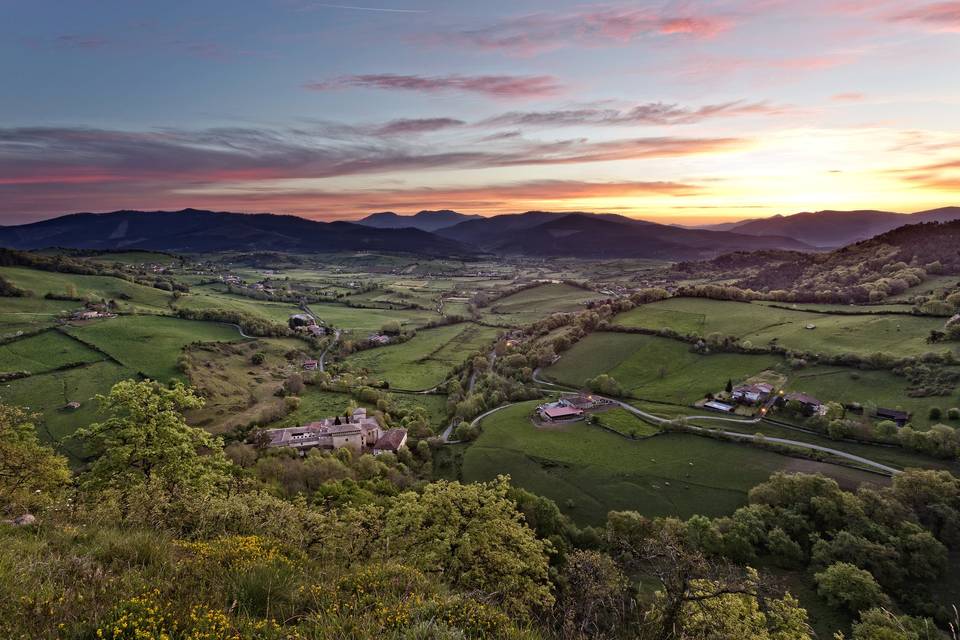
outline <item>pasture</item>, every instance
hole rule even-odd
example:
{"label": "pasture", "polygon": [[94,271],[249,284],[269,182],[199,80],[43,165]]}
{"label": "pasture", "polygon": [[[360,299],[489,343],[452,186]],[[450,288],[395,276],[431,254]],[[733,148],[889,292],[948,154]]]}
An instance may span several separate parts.
{"label": "pasture", "polygon": [[778,471],[820,472],[833,477],[848,487],[875,480],[877,476],[838,466],[791,458],[747,446],[685,434],[668,433],[634,442],[583,422],[545,428],[536,428],[529,418],[536,401],[509,406],[483,420],[481,436],[465,451],[462,470],[464,481],[487,481],[501,474],[509,474],[514,484],[554,500],[563,511],[582,524],[601,525],[609,510],[635,510],[647,516],[676,516],[685,518],[698,513],[713,517],[727,514],[746,503],[746,491]]}
{"label": "pasture", "polygon": [[487,307],[481,310],[481,315],[486,322],[503,326],[520,326],[529,324],[557,312],[571,312],[583,310],[585,302],[600,297],[596,292],[586,290],[566,284],[544,284],[495,300]]}
{"label": "pasture", "polygon": [[[31,411],[41,415],[41,422],[38,426],[38,432],[41,438],[47,441],[58,442],[70,435],[79,427],[86,426],[98,419],[97,407],[94,399],[94,395],[107,393],[116,382],[135,376],[135,372],[110,361],[100,361],[82,367],[36,375],[0,385],[0,402],[27,407]],[[65,449],[75,458],[79,456],[79,451],[76,446],[68,442]],[[81,408],[72,411],[64,408],[71,401],[81,402]]]}
{"label": "pasture", "polygon": [[498,332],[494,329],[470,323],[461,323],[419,331],[415,337],[401,344],[384,346],[360,352],[348,357],[347,362],[355,367],[366,369],[373,377],[386,380],[392,387],[409,390],[421,390],[431,388],[443,382],[452,369],[476,351],[487,348]]}
{"label": "pasture", "polygon": [[[681,333],[694,333],[704,336],[714,333],[733,336],[760,346],[774,341],[785,348],[827,354],[855,353],[863,356],[882,351],[896,357],[912,356],[932,351],[926,340],[931,330],[942,328],[943,319],[893,314],[845,315],[807,312],[746,303],[695,298],[676,298],[641,306],[614,317],[613,324],[650,329],[671,328]],[[960,346],[954,345],[953,350],[960,354]]]}
{"label": "pasture", "polygon": [[[103,299],[116,301],[121,310],[154,313],[169,313],[168,304],[172,298],[169,292],[108,276],[82,275],[46,271],[17,267],[0,267],[0,275],[22,289],[30,291],[37,297],[41,298],[48,293],[61,296],[67,296],[88,299],[95,301]],[[53,301],[71,308],[76,308],[78,303],[67,301]]]}
{"label": "pasture", "polygon": [[175,303],[175,308],[199,310],[220,309],[241,312],[251,316],[286,325],[290,316],[300,312],[295,305],[284,303],[257,300],[221,291],[214,287],[208,286],[193,287],[191,292],[177,299]]}
{"label": "pasture", "polygon": [[35,374],[47,372],[68,365],[93,362],[103,360],[104,356],[91,349],[82,343],[65,334],[55,330],[49,330],[36,335],[24,338],[0,345],[0,372],[25,371]]}
{"label": "pasture", "polygon": [[585,381],[603,373],[612,375],[632,396],[679,404],[690,404],[704,397],[706,393],[721,391],[729,378],[735,383],[782,363],[782,358],[772,355],[753,355],[718,353],[705,356],[692,352],[689,344],[680,341],[648,335],[607,332],[595,332],[574,345],[553,365],[543,371],[545,376],[569,386],[582,387]]}
{"label": "pasture", "polygon": [[123,316],[117,318],[92,322],[83,326],[70,327],[67,331],[71,334],[103,351],[123,366],[144,376],[164,382],[172,378],[183,379],[183,375],[177,367],[177,361],[184,346],[194,342],[242,340],[236,328],[222,324],[155,316]]}
{"label": "pasture", "polygon": [[330,303],[316,303],[310,305],[310,309],[319,320],[334,327],[349,330],[355,333],[357,338],[366,337],[367,334],[378,331],[389,322],[396,321],[400,322],[402,327],[406,329],[419,328],[431,321],[440,320],[440,315],[434,312],[418,309],[395,310],[354,307]]}
{"label": "pasture", "polygon": [[0,306],[0,337],[14,335],[18,332],[28,332],[53,325],[58,317],[65,316],[71,312],[82,307],[81,303],[72,301],[50,300],[41,297],[28,296],[24,297],[4,297]]}

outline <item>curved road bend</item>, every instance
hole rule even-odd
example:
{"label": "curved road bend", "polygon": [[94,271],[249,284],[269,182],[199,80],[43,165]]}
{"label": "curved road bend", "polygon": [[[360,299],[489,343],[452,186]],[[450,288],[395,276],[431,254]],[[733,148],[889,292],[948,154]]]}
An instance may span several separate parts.
{"label": "curved road bend", "polygon": [[[859,456],[840,450],[810,443],[783,438],[712,429],[692,425],[688,425],[688,429],[703,433],[716,433],[735,439],[776,443],[811,450],[819,451],[871,467],[885,474],[894,475],[901,473],[899,469]],[[613,399],[607,398],[623,408],[648,422],[659,425],[672,421],[644,411],[628,403]],[[710,415],[686,416],[686,420],[710,420],[728,422],[734,422],[740,424],[758,424],[763,418],[745,419],[726,418]],[[538,384],[564,389],[561,385],[544,381],[539,378],[539,368],[533,372],[533,380]]]}

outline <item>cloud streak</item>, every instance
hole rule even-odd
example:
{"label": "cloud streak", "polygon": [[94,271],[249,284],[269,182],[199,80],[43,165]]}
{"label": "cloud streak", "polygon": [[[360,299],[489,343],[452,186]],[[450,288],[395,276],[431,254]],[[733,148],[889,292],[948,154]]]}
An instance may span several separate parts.
{"label": "cloud streak", "polygon": [[960,2],[942,2],[934,3],[892,14],[889,19],[896,22],[916,23],[936,31],[960,32]]}
{"label": "cloud streak", "polygon": [[775,115],[789,112],[790,108],[771,105],[765,102],[754,102],[735,101],[694,108],[660,102],[645,103],[626,109],[581,108],[546,111],[508,112],[479,122],[481,126],[507,126],[552,127],[592,125],[669,125],[692,124],[711,118],[756,115]]}
{"label": "cloud streak", "polygon": [[459,92],[474,93],[496,98],[529,98],[554,96],[561,92],[562,87],[555,77],[546,75],[524,76],[496,75],[454,75],[432,76],[392,74],[366,74],[343,76],[323,81],[305,84],[305,88],[314,91],[326,91],[356,88],[408,91],[431,93],[446,92]]}
{"label": "cloud streak", "polygon": [[418,39],[427,44],[459,47],[468,46],[482,50],[499,51],[519,55],[532,55],[576,44],[591,46],[622,45],[643,37],[667,37],[710,38],[733,27],[733,20],[727,16],[687,10],[671,11],[627,5],[607,5],[582,8],[566,12],[544,12],[512,17],[476,28],[447,29],[423,35]]}

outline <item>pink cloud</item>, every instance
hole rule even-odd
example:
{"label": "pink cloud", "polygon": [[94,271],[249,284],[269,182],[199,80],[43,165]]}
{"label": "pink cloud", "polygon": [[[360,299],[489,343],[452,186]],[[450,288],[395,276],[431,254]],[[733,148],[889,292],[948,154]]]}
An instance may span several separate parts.
{"label": "pink cloud", "polygon": [[865,99],[865,94],[858,92],[845,92],[833,95],[831,98],[833,101],[844,102],[856,102],[861,101]]}
{"label": "pink cloud", "polygon": [[734,24],[732,19],[726,16],[682,10],[666,10],[627,5],[587,6],[567,12],[538,13],[512,17],[477,28],[463,28],[431,33],[420,38],[424,43],[451,46],[471,46],[484,50],[499,50],[518,55],[530,55],[567,46],[574,42],[591,46],[628,43],[641,37],[666,36],[683,36],[693,38],[710,38],[731,28]]}
{"label": "pink cloud", "polygon": [[330,80],[306,84],[305,88],[316,91],[327,91],[352,87],[425,92],[440,92],[455,91],[473,93],[499,98],[524,98],[553,96],[561,92],[562,87],[556,77],[543,75],[533,76],[484,75],[470,76],[457,75],[435,76],[404,75],[394,74],[368,74],[343,76]]}
{"label": "pink cloud", "polygon": [[953,1],[935,3],[897,13],[890,16],[891,21],[917,23],[936,31],[960,32],[960,2]]}

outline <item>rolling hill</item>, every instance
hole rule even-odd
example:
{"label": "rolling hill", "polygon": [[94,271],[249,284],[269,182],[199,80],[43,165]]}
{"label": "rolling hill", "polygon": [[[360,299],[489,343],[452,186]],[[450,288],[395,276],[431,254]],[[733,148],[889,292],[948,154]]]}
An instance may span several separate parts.
{"label": "rolling hill", "polygon": [[580,257],[609,258],[627,257],[661,259],[699,259],[737,250],[772,249],[811,250],[808,245],[790,238],[762,236],[683,228],[637,220],[613,214],[559,213],[534,211],[521,214],[502,215],[462,223],[438,232],[442,236],[465,243],[469,243],[494,253],[543,256],[566,255]]}
{"label": "rolling hill", "polygon": [[412,215],[398,214],[390,211],[370,214],[354,223],[370,227],[386,229],[414,228],[431,232],[450,227],[465,221],[482,218],[483,216],[463,214],[450,210],[439,210],[435,211],[425,210]]}
{"label": "rolling hill", "polygon": [[960,207],[946,207],[910,214],[873,210],[838,211],[832,210],[799,213],[786,216],[779,215],[768,218],[748,220],[737,223],[710,226],[709,230],[724,230],[741,234],[760,236],[786,236],[819,248],[837,248],[884,233],[905,225],[927,222],[947,222],[960,219]]}
{"label": "rolling hill", "polygon": [[418,229],[378,229],[345,222],[320,222],[289,215],[247,214],[186,209],[174,212],[117,211],[109,213],[76,213],[34,223],[0,228],[0,246],[17,249],[38,249],[52,247],[88,249],[145,249],[186,253],[237,250],[311,251],[372,250],[406,252],[440,255],[471,253],[470,249],[454,240],[443,238]]}

